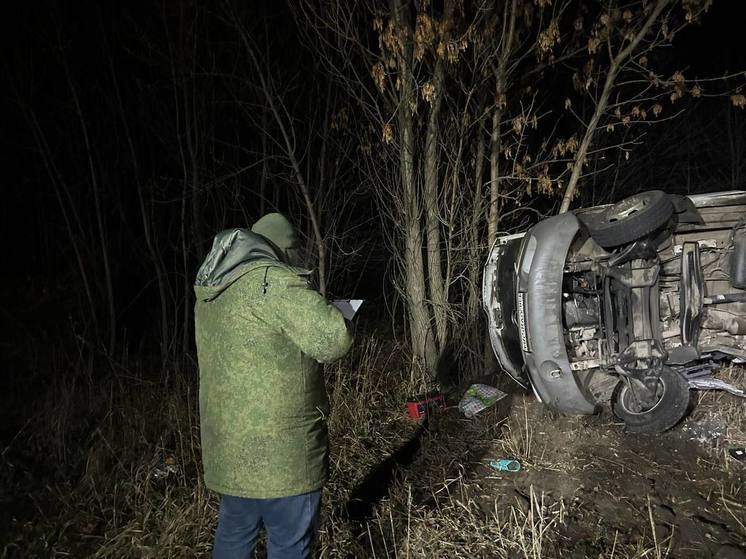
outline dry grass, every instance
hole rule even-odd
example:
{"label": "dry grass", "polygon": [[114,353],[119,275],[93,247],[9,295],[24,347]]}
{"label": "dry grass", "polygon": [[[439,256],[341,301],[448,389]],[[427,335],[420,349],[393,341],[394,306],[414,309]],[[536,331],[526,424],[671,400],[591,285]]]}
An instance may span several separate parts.
{"label": "dry grass", "polygon": [[[24,430],[28,433],[3,455],[4,479],[13,484],[15,519],[2,550],[2,557],[209,557],[218,501],[202,484],[198,428],[196,380],[180,374],[154,381],[144,369],[119,365],[108,377],[93,381],[80,375],[61,376],[38,403],[32,423]],[[320,546],[321,557],[540,557],[560,514],[557,504],[548,505],[541,493],[532,494],[530,506],[502,508],[473,496],[483,494],[473,473],[494,440],[503,437],[501,418],[508,410],[493,410],[472,421],[452,415],[433,421],[426,432],[404,414],[403,404],[408,396],[427,388],[422,379],[410,377],[408,365],[395,359],[405,353],[394,343],[370,337],[351,356],[326,370],[333,413],[329,424],[332,442],[331,477],[325,490]],[[372,502],[368,519],[350,520],[344,505],[377,466],[419,432],[423,450],[408,467],[398,467],[380,502]],[[158,480],[154,473],[168,455],[174,457],[179,472]],[[520,456],[531,456],[530,440],[524,440]]]}
{"label": "dry grass", "polygon": [[[432,419],[425,431],[403,414],[406,397],[427,387],[420,378],[411,378],[407,364],[396,359],[405,352],[392,341],[369,337],[347,358],[325,370],[333,412],[329,424],[332,443],[331,476],[325,490],[319,547],[320,557],[422,558],[426,557],[545,558],[569,556],[580,536],[573,529],[581,523],[590,532],[582,537],[589,547],[576,557],[649,558],[677,557],[674,530],[657,532],[664,522],[649,495],[640,507],[638,529],[633,535],[611,530],[586,511],[589,497],[578,498],[576,488],[562,484],[600,467],[629,469],[611,453],[605,462],[577,454],[577,444],[592,438],[612,451],[624,439],[611,418],[559,418],[526,396],[513,396],[469,421],[452,412]],[[39,402],[32,420],[2,454],[0,478],[10,489],[16,519],[1,548],[3,557],[86,557],[111,558],[209,557],[218,501],[202,484],[197,409],[196,376],[175,375],[155,380],[144,368],[120,366],[107,377],[95,381],[84,375],[61,376]],[[346,506],[377,467],[415,437],[421,449],[379,484],[391,484],[380,492],[382,497],[371,502],[365,519],[349,518]],[[728,443],[743,441],[746,424],[743,402],[725,395],[710,393],[703,396],[694,419],[717,412],[728,425]],[[746,531],[743,487],[723,479],[718,494],[708,495]],[[520,475],[495,473],[485,465],[491,458],[519,458],[524,468]],[[179,471],[162,480],[153,474],[167,456],[173,456]],[[712,472],[731,471],[738,465],[723,457],[723,462],[713,459]],[[658,475],[658,465],[640,463],[637,467]],[[738,381],[739,373],[729,370],[723,377]],[[551,492],[548,479],[559,480]],[[716,457],[726,449],[715,448]]]}
{"label": "dry grass", "polygon": [[[33,521],[16,526],[14,540],[4,547],[4,556],[174,557],[207,555],[210,545],[210,535],[217,501],[204,489],[200,475],[195,380],[175,375],[160,382],[147,381],[142,371],[120,372],[104,380],[83,382],[74,377],[56,382],[39,405],[29,432],[30,436],[16,455],[35,459],[26,463],[10,456],[2,467],[19,470],[24,467],[28,482],[14,489],[21,502],[25,491],[33,501],[35,512]],[[165,456],[175,456],[179,471],[167,480],[156,479],[153,472]]]}

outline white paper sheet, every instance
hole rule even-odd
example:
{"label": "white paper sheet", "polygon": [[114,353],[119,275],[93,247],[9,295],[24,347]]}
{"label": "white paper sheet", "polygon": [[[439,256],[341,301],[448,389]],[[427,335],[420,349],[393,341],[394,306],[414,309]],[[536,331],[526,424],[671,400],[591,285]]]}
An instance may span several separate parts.
{"label": "white paper sheet", "polygon": [[361,306],[364,300],[350,299],[344,299],[340,300],[335,300],[331,301],[332,305],[339,309],[347,320],[352,320]]}

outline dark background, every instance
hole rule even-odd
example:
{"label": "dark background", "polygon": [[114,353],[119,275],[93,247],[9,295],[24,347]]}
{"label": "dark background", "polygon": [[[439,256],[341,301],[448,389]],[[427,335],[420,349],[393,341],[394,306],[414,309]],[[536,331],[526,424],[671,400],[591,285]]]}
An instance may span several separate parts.
{"label": "dark background", "polygon": [[[136,469],[158,444],[173,449],[182,436],[162,399],[174,396],[174,415],[194,420],[196,372],[192,338],[192,279],[216,232],[224,228],[249,226],[265,212],[282,211],[297,224],[312,255],[312,233],[306,210],[260,90],[257,73],[244,51],[236,22],[250,35],[264,71],[294,130],[302,170],[313,181],[323,229],[329,232],[329,295],[366,298],[360,331],[380,330],[393,343],[406,338],[406,310],[395,284],[401,245],[390,241],[395,224],[383,217],[391,209],[368,180],[370,171],[384,161],[380,130],[373,127],[304,38],[291,3],[266,0],[243,2],[140,1],[126,2],[46,2],[6,5],[0,23],[0,232],[3,247],[0,286],[0,449],[3,455],[0,481],[20,497],[7,506],[0,502],[0,525],[9,509],[38,491],[43,505],[27,504],[29,519],[60,505],[44,491],[51,486],[62,495],[81,478],[102,428],[137,450],[130,458]],[[680,100],[669,121],[646,128],[628,158],[619,157],[608,169],[585,182],[573,207],[613,201],[653,187],[682,194],[746,188],[746,115],[728,99],[745,80],[739,79],[705,82],[703,97]],[[667,77],[680,70],[691,80],[716,78],[746,69],[743,35],[746,3],[719,0],[700,21],[677,35],[672,45],[654,54],[658,71]],[[559,193],[533,194],[506,206],[501,227],[512,233],[558,208]],[[559,65],[541,77],[542,86],[556,88],[545,99],[547,110],[559,110],[572,90],[566,78],[574,69]],[[370,21],[387,3],[361,3],[362,32],[374,48],[378,42]],[[482,361],[484,332],[477,323],[476,333],[460,337],[474,342],[472,354]],[[475,249],[478,270],[486,250],[486,231],[479,230],[481,241]],[[355,67],[368,81],[357,95],[373,90],[369,66]],[[578,1],[572,7],[594,14],[598,3]],[[194,451],[189,480],[197,479],[199,467]],[[566,118],[556,125],[560,133],[571,128]],[[143,423],[142,432],[130,430],[128,421]],[[539,135],[552,128],[552,122],[539,125]],[[152,402],[135,400],[152,390]]]}
{"label": "dark background", "polygon": [[[224,3],[112,2],[46,2],[30,7],[16,4],[8,8],[2,23],[2,120],[1,141],[3,269],[1,284],[4,352],[12,364],[2,375],[9,384],[29,373],[28,356],[82,342],[95,352],[155,352],[168,336],[168,357],[182,362],[191,351],[191,275],[208,249],[213,233],[226,227],[249,226],[265,211],[284,211],[310,238],[310,225],[286,164],[275,156],[261,128],[272,128],[253,88],[256,82]],[[731,140],[743,135],[743,111],[731,106],[726,97],[687,99],[683,115],[647,131],[630,164],[620,161],[612,189],[602,186],[611,174],[599,176],[576,204],[607,202],[648,187],[685,193],[711,191],[743,186],[743,161],[734,161]],[[370,316],[402,311],[392,301],[390,249],[385,241],[375,193],[361,186],[361,136],[349,137],[349,130],[334,137],[327,151],[347,142],[338,159],[333,191],[340,193],[323,208],[328,222],[335,213],[345,215],[344,234],[331,244],[330,294],[368,298]],[[316,136],[330,109],[319,104],[337,86],[303,42],[287,4],[265,0],[233,7],[257,44],[301,138],[309,143],[300,151],[304,168],[312,170],[320,157]],[[658,59],[664,72],[684,71],[688,79],[717,77],[746,67],[746,56],[739,40],[745,11],[742,3],[721,1],[697,24],[684,30]],[[538,195],[526,203],[544,212],[556,207],[557,198]],[[156,246],[166,303],[159,307],[159,287],[149,244]],[[107,253],[111,290],[107,290],[103,254]],[[106,331],[108,314],[116,315],[114,331]],[[194,191],[187,184],[196,172],[200,186]],[[81,266],[87,276],[89,296],[81,279]]]}
{"label": "dark background", "polygon": [[[10,364],[4,369],[3,380],[13,386],[18,378],[37,375],[36,357],[81,343],[96,353],[143,352],[162,352],[183,364],[191,349],[191,275],[206,252],[213,234],[222,228],[251,225],[264,211],[287,212],[309,239],[310,225],[285,163],[273,155],[271,142],[259,130],[272,127],[253,88],[256,81],[224,4],[149,2],[47,2],[28,7],[17,3],[7,9],[2,25],[2,120],[1,141],[3,271],[1,283],[4,353]],[[731,106],[726,97],[687,99],[684,115],[649,130],[630,163],[619,162],[612,190],[602,187],[609,174],[598,177],[577,204],[606,202],[648,187],[686,193],[743,187],[743,161],[733,161],[732,138],[743,138],[743,111]],[[402,308],[392,303],[390,247],[385,242],[375,194],[360,185],[361,137],[344,137],[349,131],[337,135],[327,150],[347,141],[338,161],[333,191],[342,192],[323,209],[329,221],[334,214],[344,215],[344,235],[331,244],[330,294],[368,298],[370,316]],[[262,60],[283,98],[299,134],[309,145],[301,150],[302,164],[311,173],[319,158],[317,133],[326,116],[320,102],[336,85],[301,39],[291,12],[283,2],[245,2],[235,10],[266,58]],[[682,32],[659,60],[664,71],[683,70],[689,79],[718,77],[746,66],[746,57],[740,41],[744,12],[743,3],[720,1],[698,23]],[[546,212],[557,206],[557,198],[538,195],[526,203]],[[160,293],[149,245],[156,246],[165,298]],[[185,182],[198,172],[200,185],[195,191]],[[111,289],[107,288],[103,254],[107,255]],[[117,317],[112,331],[106,327],[109,314]],[[84,269],[90,295],[80,277]]]}

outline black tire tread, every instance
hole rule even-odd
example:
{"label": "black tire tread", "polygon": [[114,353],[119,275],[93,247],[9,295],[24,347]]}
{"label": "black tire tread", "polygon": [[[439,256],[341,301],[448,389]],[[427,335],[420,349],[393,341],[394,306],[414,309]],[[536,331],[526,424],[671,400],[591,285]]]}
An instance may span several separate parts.
{"label": "black tire tread", "polygon": [[610,222],[606,219],[609,213],[615,209],[616,205],[609,208],[601,220],[588,220],[587,225],[593,239],[604,248],[610,248],[622,245],[639,239],[654,231],[666,223],[674,213],[674,207],[669,197],[665,192],[655,190],[642,193],[635,196],[645,195],[649,197],[649,203],[645,211],[640,212],[618,222]]}
{"label": "black tire tread", "polygon": [[688,382],[679,374],[666,366],[660,375],[666,384],[666,391],[663,397],[663,401],[649,413],[636,415],[627,413],[620,403],[620,394],[624,386],[624,381],[620,381],[615,388],[611,398],[612,410],[616,417],[624,421],[626,430],[635,433],[660,433],[672,428],[683,419],[689,408],[690,398]]}

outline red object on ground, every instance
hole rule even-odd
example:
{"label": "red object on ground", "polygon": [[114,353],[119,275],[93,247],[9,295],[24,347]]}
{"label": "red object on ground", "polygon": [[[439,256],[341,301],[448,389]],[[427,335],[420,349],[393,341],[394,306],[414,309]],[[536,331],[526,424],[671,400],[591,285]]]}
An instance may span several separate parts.
{"label": "red object on ground", "polygon": [[434,410],[442,410],[446,408],[445,395],[438,393],[418,397],[407,402],[407,411],[409,416],[415,419],[418,419],[429,414]]}

